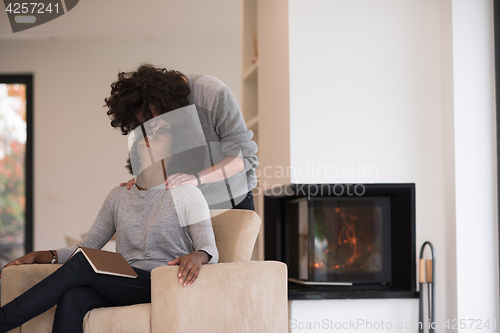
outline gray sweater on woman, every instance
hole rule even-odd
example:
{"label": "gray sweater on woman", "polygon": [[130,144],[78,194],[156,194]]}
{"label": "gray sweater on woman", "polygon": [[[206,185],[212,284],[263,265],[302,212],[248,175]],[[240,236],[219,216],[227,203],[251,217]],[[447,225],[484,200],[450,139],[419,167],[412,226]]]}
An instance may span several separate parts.
{"label": "gray sweater on woman", "polygon": [[135,185],[129,190],[124,187],[116,187],[108,195],[92,227],[85,237],[78,245],[57,249],[58,263],[64,263],[78,246],[101,249],[116,232],[116,251],[122,254],[131,266],[149,271],[157,267],[167,265],[167,262],[194,251],[203,250],[211,256],[209,264],[218,262],[218,253],[215,242],[208,206],[200,190],[196,187],[190,184],[178,186],[174,189],[166,190],[165,185],[162,184],[148,190],[140,191]]}

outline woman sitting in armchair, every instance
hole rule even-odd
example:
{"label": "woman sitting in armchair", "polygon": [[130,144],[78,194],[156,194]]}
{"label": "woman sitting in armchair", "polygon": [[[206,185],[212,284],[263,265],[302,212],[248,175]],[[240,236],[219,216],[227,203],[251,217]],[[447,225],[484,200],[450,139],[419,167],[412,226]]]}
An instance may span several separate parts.
{"label": "woman sitting in armchair", "polygon": [[[183,286],[188,286],[196,280],[202,264],[218,263],[218,255],[207,203],[201,191],[194,185],[185,185],[167,190],[164,183],[167,173],[178,172],[179,167],[196,167],[191,159],[179,159],[190,163],[178,163],[176,156],[199,153],[199,148],[175,155],[170,154],[177,140],[185,145],[185,138],[172,136],[173,128],[181,126],[182,121],[173,121],[169,113],[184,116],[188,108],[187,94],[182,104],[176,104],[177,110],[171,109],[160,118],[154,118],[138,126],[129,136],[130,168],[136,176],[136,184],[131,190],[121,187],[113,188],[105,200],[93,226],[78,246],[101,249],[116,232],[116,250],[123,255],[137,274],[137,278],[122,277],[95,273],[83,254],[79,252],[69,259],[76,246],[47,251],[37,251],[29,253],[4,266],[39,263],[65,263],[58,270],[0,309],[0,332],[7,332],[57,305],[52,332],[83,332],[83,320],[88,311],[101,307],[121,306],[151,302],[151,270],[162,265],[179,265],[178,277]],[[146,101],[147,108],[160,108],[165,104]],[[171,171],[174,166],[178,170]]]}

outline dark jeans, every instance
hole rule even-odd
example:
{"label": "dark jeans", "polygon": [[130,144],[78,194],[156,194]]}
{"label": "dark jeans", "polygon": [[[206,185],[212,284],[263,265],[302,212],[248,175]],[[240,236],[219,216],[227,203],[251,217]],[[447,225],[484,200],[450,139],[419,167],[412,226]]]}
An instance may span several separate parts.
{"label": "dark jeans", "polygon": [[229,202],[225,202],[217,204],[210,205],[210,209],[230,209],[228,208],[237,209],[243,209],[256,211],[255,210],[252,191],[249,192],[235,199],[233,199]]}
{"label": "dark jeans", "polygon": [[11,302],[0,308],[0,332],[6,332],[21,325],[31,319],[45,312],[57,304],[52,332],[83,332],[83,320],[87,312],[95,308],[115,306],[121,306],[151,302],[151,287],[150,272],[135,268],[134,269],[139,276],[135,278],[120,277],[95,273],[81,252],[79,252],[52,274],[15,299]]}
{"label": "dark jeans", "polygon": [[[256,211],[255,210],[253,199],[253,195],[251,191],[249,191],[245,196],[245,197],[240,203],[233,207],[233,209],[243,209]],[[235,200],[237,203],[242,198]]]}

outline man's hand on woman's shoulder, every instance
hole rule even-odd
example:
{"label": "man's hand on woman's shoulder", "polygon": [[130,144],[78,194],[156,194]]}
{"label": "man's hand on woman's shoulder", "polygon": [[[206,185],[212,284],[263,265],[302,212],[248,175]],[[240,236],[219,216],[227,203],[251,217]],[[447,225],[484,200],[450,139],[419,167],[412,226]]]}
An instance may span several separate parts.
{"label": "man's hand on woman's shoulder", "polygon": [[130,190],[135,183],[135,179],[131,179],[128,182],[124,183],[120,183],[120,186],[125,186],[126,184],[127,190]]}
{"label": "man's hand on woman's shoulder", "polygon": [[[180,185],[192,184],[192,185],[196,186],[198,185],[198,181],[195,175],[189,174],[178,173],[170,176],[164,181],[165,185],[167,185],[167,189],[170,189],[175,188]],[[126,186],[127,190],[130,190],[135,183],[135,179],[130,179],[129,181],[122,183],[120,183],[120,186]]]}
{"label": "man's hand on woman's shoulder", "polygon": [[176,174],[170,175],[165,182],[166,186],[167,184],[167,189],[175,188],[180,185],[193,184],[191,185],[198,186],[198,180],[195,175],[191,174],[178,173]]}

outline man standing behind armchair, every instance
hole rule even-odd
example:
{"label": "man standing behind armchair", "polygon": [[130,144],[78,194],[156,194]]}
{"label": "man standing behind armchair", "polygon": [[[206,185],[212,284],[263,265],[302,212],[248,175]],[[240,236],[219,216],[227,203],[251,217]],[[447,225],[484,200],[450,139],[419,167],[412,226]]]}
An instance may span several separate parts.
{"label": "man standing behind armchair", "polygon": [[[193,174],[177,173],[168,176],[165,182],[168,188],[174,188],[181,185],[190,184],[200,187],[211,209],[233,208],[254,210],[253,196],[251,191],[257,184],[255,169],[258,165],[256,153],[258,149],[256,143],[252,140],[253,132],[247,129],[239,107],[230,89],[221,81],[213,76],[183,74],[177,71],[158,68],[148,64],[143,64],[134,72],[122,72],[118,74],[118,80],[111,85],[111,96],[105,99],[112,127],[119,127],[125,136],[135,128],[148,121],[167,112],[166,98],[174,96],[181,98],[188,96],[190,104],[195,104],[199,119],[205,138],[210,159],[205,168]],[[135,183],[135,178],[121,185],[130,189]],[[176,109],[176,105],[168,105],[168,110]]]}

